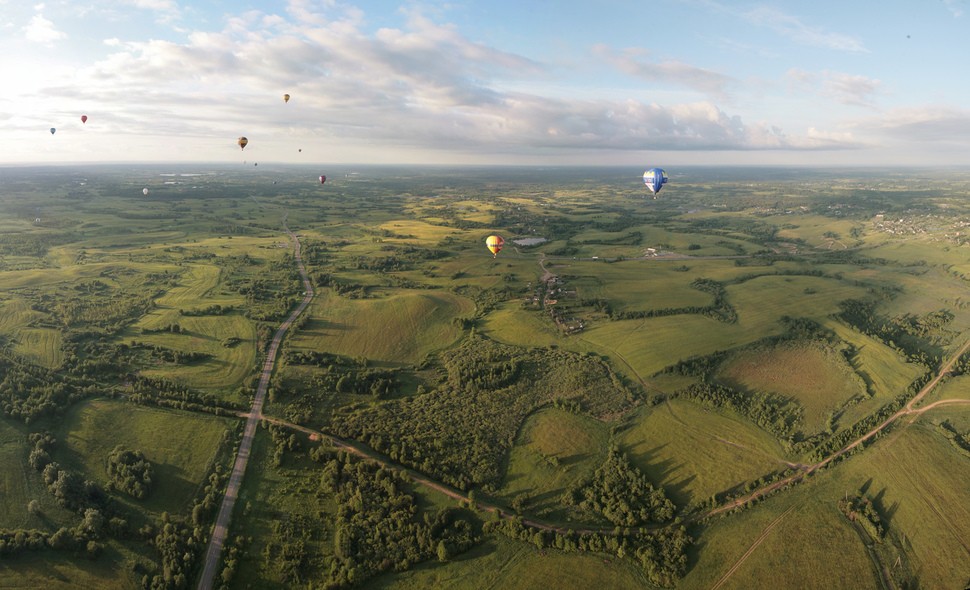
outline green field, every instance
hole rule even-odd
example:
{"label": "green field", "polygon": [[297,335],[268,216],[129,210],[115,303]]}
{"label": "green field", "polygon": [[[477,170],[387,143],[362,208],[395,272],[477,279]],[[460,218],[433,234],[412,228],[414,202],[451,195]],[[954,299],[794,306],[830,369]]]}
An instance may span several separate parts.
{"label": "green field", "polygon": [[165,511],[175,514],[187,512],[191,507],[190,502],[201,488],[205,477],[213,462],[221,440],[228,427],[228,422],[223,419],[168,410],[137,406],[118,401],[94,400],[75,407],[64,421],[60,437],[64,442],[64,458],[71,464],[82,470],[86,476],[102,483],[107,482],[106,459],[108,453],[118,445],[143,452],[154,468],[156,485],[148,499],[141,503],[145,509],[157,513]]}
{"label": "green field", "polygon": [[352,357],[362,356],[379,361],[401,363],[413,363],[421,360],[430,352],[448,346],[458,338],[460,332],[452,323],[453,318],[471,315],[473,304],[466,299],[447,292],[400,290],[374,299],[354,300],[324,293],[315,299],[310,311],[310,321],[291,341],[292,347],[327,351]]}
{"label": "green field", "polygon": [[[970,406],[967,375],[947,376],[918,406],[875,439],[811,476],[742,508],[704,519],[706,512],[824,459],[883,421],[970,338],[966,224],[970,175],[953,170],[928,176],[918,191],[904,190],[878,170],[684,167],[659,199],[649,199],[627,171],[614,168],[402,168],[333,165],[326,188],[305,182],[319,171],[262,162],[256,167],[171,165],[5,168],[0,218],[0,528],[73,529],[83,517],[57,503],[60,489],[30,465],[31,435],[52,433],[51,458],[78,477],[108,486],[106,455],[118,445],[142,451],[155,468],[155,491],[143,502],[109,490],[118,518],[99,538],[104,554],[90,561],[83,547],[45,547],[0,559],[0,587],[140,588],[142,577],[163,573],[163,555],[200,556],[202,540],[174,551],[156,533],[208,534],[220,493],[210,489],[208,509],[194,509],[217,465],[225,470],[224,435],[238,432],[239,419],[215,417],[246,412],[269,341],[306,292],[284,224],[299,237],[315,297],[283,341],[264,414],[349,439],[369,460],[310,457],[307,434],[265,424],[259,429],[229,534],[236,570],[228,588],[316,587],[339,578],[367,588],[644,588],[655,571],[685,558],[674,588],[962,588],[970,577],[970,511],[966,508]],[[611,524],[648,495],[644,482],[661,489],[693,539],[689,546],[647,550],[652,540]],[[626,478],[602,489],[589,485],[583,509],[564,503],[562,495],[598,470],[614,444],[635,468],[600,475]],[[838,510],[850,495],[868,498],[886,527],[876,543]],[[400,467],[451,486],[486,509],[474,513],[446,491],[393,475]],[[492,510],[518,513],[529,524],[516,540],[491,524]],[[495,258],[483,245],[488,234],[503,235],[507,245]],[[604,544],[567,552],[553,548],[579,542]],[[640,514],[626,520],[670,532]],[[414,551],[399,552],[402,530]],[[515,245],[528,236],[547,239],[539,244]]]}
{"label": "green field", "polygon": [[662,485],[669,496],[680,506],[704,503],[713,495],[731,490],[770,473],[781,471],[787,467],[784,449],[773,437],[748,421],[733,415],[715,413],[696,404],[681,400],[671,401],[639,412],[618,438],[622,449],[627,452],[631,460],[657,484]]}
{"label": "green field", "polygon": [[555,409],[546,409],[531,415],[522,427],[516,444],[511,450],[503,486],[497,491],[497,495],[510,499],[520,496],[526,497],[530,513],[545,515],[561,513],[562,509],[560,498],[570,485],[582,478],[591,476],[604,460],[609,437],[606,425],[588,416],[578,415]]}
{"label": "green field", "polygon": [[866,395],[865,383],[853,371],[837,351],[817,346],[790,345],[767,349],[752,349],[739,353],[721,367],[716,377],[729,385],[750,392],[760,392],[778,395],[795,400],[804,410],[802,426],[807,433],[814,433],[827,427],[830,416],[852,398]]}
{"label": "green field", "polygon": [[424,588],[462,589],[479,588],[541,589],[546,588],[601,588],[632,589],[650,587],[643,574],[628,562],[600,554],[565,554],[552,550],[540,551],[531,545],[499,538],[488,540],[479,547],[447,564],[426,564],[406,573],[379,577],[369,587],[391,590],[416,590]]}

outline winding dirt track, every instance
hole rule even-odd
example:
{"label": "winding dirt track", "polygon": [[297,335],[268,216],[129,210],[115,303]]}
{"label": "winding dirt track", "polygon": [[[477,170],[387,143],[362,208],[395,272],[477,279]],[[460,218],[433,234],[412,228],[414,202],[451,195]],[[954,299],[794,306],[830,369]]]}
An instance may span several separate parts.
{"label": "winding dirt track", "polygon": [[294,244],[294,258],[304,285],[305,294],[299,305],[278,328],[269,346],[256,391],[236,458],[205,556],[203,570],[197,588],[201,590],[210,590],[219,564],[232,513],[248,462],[256,429],[262,417],[262,410],[279,347],[287,331],[294,322],[305,310],[313,299],[314,292],[301,257],[301,245],[297,236],[288,228],[284,215],[283,226]]}

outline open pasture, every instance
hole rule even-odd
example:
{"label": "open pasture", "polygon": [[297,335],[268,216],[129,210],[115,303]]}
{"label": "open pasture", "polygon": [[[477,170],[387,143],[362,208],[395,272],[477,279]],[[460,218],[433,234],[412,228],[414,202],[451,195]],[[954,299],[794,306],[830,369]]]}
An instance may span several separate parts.
{"label": "open pasture", "polygon": [[615,311],[631,311],[706,306],[712,304],[712,296],[690,286],[697,277],[694,273],[677,270],[682,265],[678,261],[657,259],[608,264],[594,261],[561,261],[547,262],[546,266],[553,273],[564,277],[564,290],[575,291],[576,299],[603,299],[608,300]]}
{"label": "open pasture", "polygon": [[561,336],[555,326],[543,312],[535,310],[527,310],[522,307],[522,301],[511,301],[500,304],[496,309],[485,316],[481,323],[479,330],[493,340],[513,345],[529,347],[535,346],[539,347],[555,345],[573,349],[575,340]]}
{"label": "open pasture", "polygon": [[729,412],[718,413],[688,401],[674,399],[660,405],[640,410],[618,436],[618,442],[634,464],[650,477],[654,485],[661,485],[667,494],[680,508],[705,502],[714,494],[726,492],[768,474],[786,469],[784,449],[772,436],[749,421]]}
{"label": "open pasture", "polygon": [[406,572],[391,575],[387,574],[368,582],[368,587],[385,590],[420,590],[428,588],[447,590],[498,589],[522,590],[548,588],[598,588],[624,590],[642,589],[650,586],[642,572],[629,560],[620,560],[613,555],[599,554],[565,553],[552,549],[540,551],[533,545],[496,536],[490,537],[481,545],[445,563],[426,563]]}
{"label": "open pasture", "polygon": [[[131,341],[160,346],[178,351],[204,353],[212,356],[206,360],[186,365],[175,365],[161,364],[141,368],[141,373],[147,376],[158,376],[199,389],[231,389],[240,384],[251,372],[256,358],[255,351],[256,332],[252,322],[237,312],[219,316],[181,316],[171,310],[158,310],[141,319],[133,328],[123,331],[119,337],[119,343],[127,343]],[[166,331],[150,333],[140,333],[139,328],[156,329],[171,323],[178,323],[182,330],[179,334]],[[238,338],[240,342],[228,347],[223,343],[232,338]]]}
{"label": "open pasture", "polygon": [[79,588],[88,588],[102,590],[130,590],[141,587],[141,575],[134,572],[131,563],[111,547],[97,561],[75,558],[68,552],[43,551],[39,553],[27,552],[12,559],[4,559],[0,564],[0,588],[15,590],[35,590],[41,588],[48,590],[73,590]]}
{"label": "open pasture", "polygon": [[378,361],[404,363],[418,362],[430,352],[448,346],[460,336],[461,331],[453,322],[453,318],[468,316],[474,309],[474,303],[450,292],[400,289],[373,299],[348,299],[329,292],[318,294],[309,310],[311,320],[289,340],[292,347],[323,351],[354,357],[362,356]]}
{"label": "open pasture", "polygon": [[608,425],[585,415],[579,415],[553,408],[548,408],[531,415],[521,427],[518,438],[509,455],[504,482],[497,494],[510,500],[522,495],[530,498],[527,504],[530,513],[551,514],[562,511],[561,496],[573,483],[584,477],[590,477],[605,459],[609,438]]}
{"label": "open pasture", "polygon": [[924,370],[918,365],[908,362],[905,357],[889,346],[834,319],[829,319],[822,323],[827,328],[833,330],[840,339],[855,347],[856,353],[852,362],[854,370],[870,387],[875,397],[883,403],[905,391],[907,387]]}
{"label": "open pasture", "polygon": [[63,361],[63,354],[61,349],[62,335],[59,330],[51,328],[22,328],[16,332],[14,345],[12,349],[13,354],[31,362],[47,368],[57,368]]}
{"label": "open pasture", "polygon": [[837,506],[841,493],[823,494],[806,484],[780,496],[770,498],[737,514],[714,520],[702,530],[700,550],[693,565],[677,587],[687,590],[714,588],[736,590],[755,588],[807,588],[820,590],[862,588],[879,588],[880,584],[864,544]]}
{"label": "open pasture", "polygon": [[865,297],[866,288],[830,278],[809,276],[769,276],[755,278],[727,287],[728,301],[736,308],[738,316],[737,329],[751,339],[778,334],[783,330],[779,320],[784,316],[822,321],[839,310],[839,302],[847,299]]}
{"label": "open pasture", "polygon": [[766,218],[765,221],[779,227],[777,237],[782,240],[789,239],[795,239],[806,243],[809,247],[826,250],[842,250],[855,246],[859,239],[852,237],[853,228],[861,228],[862,224],[857,221],[846,219],[834,219],[830,217],[805,213],[796,216],[788,215],[782,215]]}
{"label": "open pasture", "polygon": [[456,234],[456,229],[449,227],[432,224],[419,219],[400,219],[386,222],[379,225],[377,229],[390,235],[381,239],[387,243],[400,243],[423,247],[432,247],[445,238]]}
{"label": "open pasture", "polygon": [[636,380],[643,380],[666,367],[695,356],[702,356],[748,344],[758,338],[757,334],[746,338],[733,326],[707,317],[693,314],[642,319],[594,322],[592,326],[575,337],[592,349],[611,358],[616,369]]}
{"label": "open pasture", "polygon": [[933,424],[950,415],[969,416],[970,408],[962,406],[949,406],[929,411],[913,424],[906,418],[887,435],[873,443],[863,455],[852,457],[834,469],[831,478],[824,472],[816,478],[819,487],[812,494],[820,500],[826,496],[834,502],[845,493],[865,489],[870,497],[877,498],[881,516],[892,534],[904,544],[910,568],[919,578],[921,588],[960,588],[970,577],[970,505],[960,499],[966,497],[967,482],[970,478],[970,459],[953,447]]}
{"label": "open pasture", "polygon": [[56,450],[55,457],[81,470],[85,477],[103,484],[107,482],[106,457],[118,445],[143,452],[155,470],[155,487],[148,499],[138,504],[151,511],[186,514],[195,495],[203,482],[222,439],[230,423],[227,419],[166,409],[138,406],[119,401],[96,399],[79,404],[71,409],[57,433],[60,446]]}
{"label": "open pasture", "polygon": [[826,429],[831,415],[853,397],[865,395],[865,383],[852,369],[838,351],[815,345],[794,344],[777,346],[769,349],[757,348],[743,351],[735,355],[719,368],[716,378],[729,386],[748,392],[763,392],[782,396],[796,401],[804,410],[801,428],[807,434],[818,432]]}
{"label": "open pasture", "polygon": [[[74,526],[77,515],[59,506],[57,502],[47,491],[41,474],[30,466],[28,459],[32,446],[27,437],[27,429],[21,425],[9,422],[4,418],[0,418],[0,492],[0,528],[17,528],[51,530],[63,525]],[[34,515],[28,511],[28,503],[35,499],[40,505],[40,512]],[[0,567],[0,587],[4,587],[2,582],[3,576]]]}

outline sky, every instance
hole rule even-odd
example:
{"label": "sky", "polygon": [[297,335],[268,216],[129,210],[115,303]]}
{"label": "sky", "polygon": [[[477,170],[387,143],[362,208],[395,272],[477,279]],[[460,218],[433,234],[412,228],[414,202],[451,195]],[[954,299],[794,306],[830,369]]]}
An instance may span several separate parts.
{"label": "sky", "polygon": [[[0,165],[99,162],[231,162],[504,165],[613,165],[641,167],[691,165],[918,166],[970,164],[970,8],[964,0],[751,1],[703,0],[457,0],[430,2],[382,0],[50,0],[36,3],[0,0]],[[244,151],[235,144],[240,135],[249,139]]]}

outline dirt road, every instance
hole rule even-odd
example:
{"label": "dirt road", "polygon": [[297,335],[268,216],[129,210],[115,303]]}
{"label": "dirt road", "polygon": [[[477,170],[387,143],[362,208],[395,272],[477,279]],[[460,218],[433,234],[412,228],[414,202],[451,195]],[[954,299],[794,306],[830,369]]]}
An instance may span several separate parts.
{"label": "dirt road", "polygon": [[276,332],[268,348],[265,361],[262,368],[259,381],[236,458],[205,556],[202,573],[197,588],[201,590],[210,590],[219,564],[232,513],[248,462],[256,429],[262,417],[262,410],[279,347],[286,333],[295,320],[304,312],[312,300],[314,292],[301,257],[301,245],[297,236],[288,228],[284,216],[283,225],[294,244],[294,258],[304,284],[304,296],[300,304],[280,326]]}

